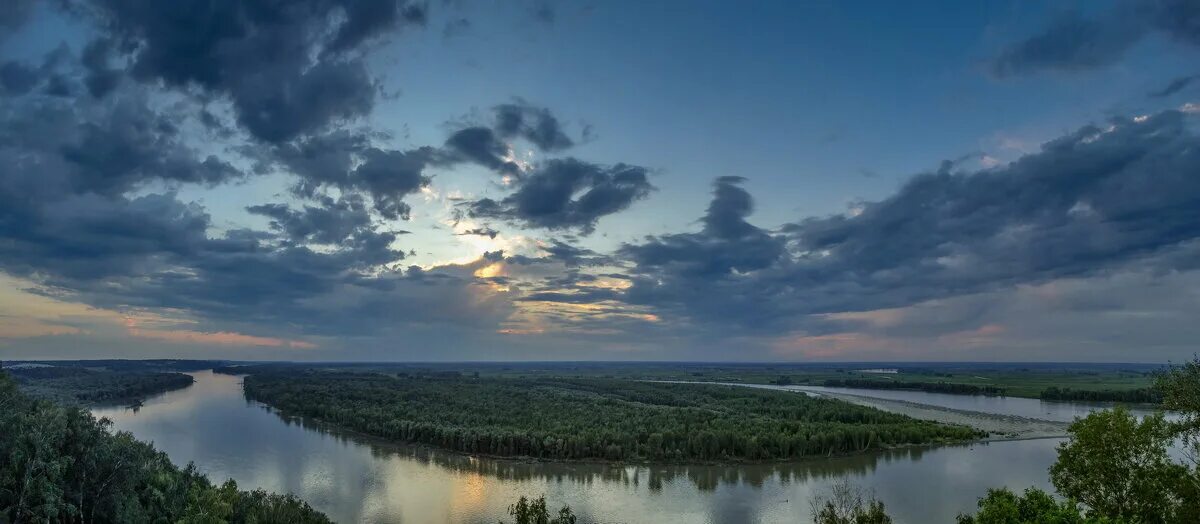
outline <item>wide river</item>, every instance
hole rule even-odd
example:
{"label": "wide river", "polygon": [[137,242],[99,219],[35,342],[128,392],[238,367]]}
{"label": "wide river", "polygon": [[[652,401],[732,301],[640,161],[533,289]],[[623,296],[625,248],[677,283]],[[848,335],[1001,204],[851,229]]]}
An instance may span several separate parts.
{"label": "wide river", "polygon": [[[244,399],[239,377],[197,371],[195,385],[149,398],[140,409],[98,408],[93,413],[112,419],[116,428],[153,443],[180,465],[193,462],[216,482],[233,477],[242,489],[258,488],[295,493],[339,523],[494,523],[506,516],[506,507],[521,495],[545,495],[552,507],[570,505],[582,522],[623,523],[801,523],[810,521],[809,500],[843,478],[874,492],[899,524],[950,523],[959,512],[971,511],[988,488],[1006,486],[1018,490],[1031,486],[1049,488],[1047,474],[1060,439],[1048,438],[902,450],[845,457],[822,458],[790,464],[727,466],[620,466],[492,460],[382,442],[283,418],[264,405]],[[990,410],[994,413],[1059,421],[1084,412],[1091,406],[1040,402],[1036,400],[950,396],[924,393],[844,389],[837,394],[885,396],[906,406],[925,404],[963,410]]]}

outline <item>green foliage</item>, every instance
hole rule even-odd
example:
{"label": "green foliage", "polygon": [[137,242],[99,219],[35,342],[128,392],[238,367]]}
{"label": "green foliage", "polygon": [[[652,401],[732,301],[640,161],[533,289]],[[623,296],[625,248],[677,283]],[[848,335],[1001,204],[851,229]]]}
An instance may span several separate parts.
{"label": "green foliage", "polygon": [[190,375],[174,372],[138,371],[97,371],[79,367],[37,367],[8,370],[26,392],[33,396],[62,403],[85,405],[137,401],[154,394],[190,386],[194,380]]}
{"label": "green foliage", "polygon": [[846,481],[842,481],[835,484],[827,496],[817,496],[810,502],[814,524],[892,524],[892,519],[886,514],[884,504],[872,496],[865,495],[862,490],[851,485]]}
{"label": "green foliage", "polygon": [[298,524],[329,522],[325,517],[294,496],[240,492],[232,481],[218,488],[190,466],[181,470],[172,465],[166,455],[124,433],[111,434],[108,420],[97,420],[84,410],[32,399],[18,392],[15,383],[5,374],[0,372],[0,522],[189,523],[221,523],[228,522]]}
{"label": "green foliage", "polygon": [[1044,400],[1067,401],[1110,402],[1137,403],[1159,403],[1162,399],[1161,392],[1156,388],[1142,388],[1122,390],[1078,390],[1069,388],[1049,387],[1042,391],[1040,398]]}
{"label": "green foliage", "polygon": [[1051,467],[1051,481],[1063,496],[1082,502],[1090,509],[1089,514],[1140,522],[1173,522],[1180,508],[1180,482],[1187,474],[1187,468],[1171,460],[1166,452],[1174,437],[1172,425],[1160,414],[1145,417],[1140,421],[1123,408],[1095,412],[1070,426],[1071,439],[1059,446],[1057,462]]}
{"label": "green foliage", "polygon": [[[565,506],[560,509],[556,517],[551,518],[544,496],[540,496],[536,499],[530,500],[522,495],[516,504],[510,505],[508,511],[513,520],[512,524],[576,524],[577,519],[569,507]],[[500,524],[506,524],[502,520]]]}
{"label": "green foliage", "polygon": [[1173,367],[1165,373],[1159,376],[1155,387],[1163,394],[1163,408],[1179,412],[1184,416],[1183,425],[1180,430],[1193,436],[1200,431],[1200,359],[1196,359],[1179,366]]}
{"label": "green foliage", "polygon": [[974,429],[927,422],[830,399],[811,398],[803,394],[714,385],[648,383],[624,380],[584,379],[516,379],[399,377],[370,373],[292,371],[253,373],[244,380],[246,396],[269,404],[287,414],[316,418],[336,425],[393,440],[428,444],[469,453],[561,459],[649,460],[770,460],[852,452],[900,445],[971,439],[981,435]]}
{"label": "green foliage", "polygon": [[1084,517],[1076,503],[1058,501],[1050,494],[1035,488],[1029,488],[1020,496],[1005,488],[989,490],[987,496],[978,501],[979,512],[975,515],[960,515],[957,520],[958,524],[1094,524],[1115,523],[1119,521]]}

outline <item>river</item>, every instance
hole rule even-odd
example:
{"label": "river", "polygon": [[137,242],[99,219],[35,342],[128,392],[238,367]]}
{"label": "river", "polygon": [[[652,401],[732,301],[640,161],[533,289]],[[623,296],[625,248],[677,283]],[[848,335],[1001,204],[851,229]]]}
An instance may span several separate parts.
{"label": "river", "polygon": [[[616,466],[595,464],[545,463],[487,459],[387,443],[280,416],[266,406],[243,398],[240,377],[203,372],[196,372],[193,386],[151,397],[137,410],[115,407],[93,409],[95,415],[111,418],[116,428],[153,443],[179,465],[193,462],[216,482],[233,477],[242,489],[260,488],[297,494],[339,523],[493,523],[506,516],[506,507],[522,495],[545,495],[552,507],[569,504],[583,523],[810,523],[809,500],[843,478],[874,492],[899,524],[950,523],[959,512],[971,511],[988,488],[1006,486],[1018,490],[1033,486],[1049,489],[1047,472],[1060,439],[1044,438],[901,450],[844,457],[821,458],[790,464],[726,466]],[[945,402],[987,402],[1002,415],[1025,416],[1033,404],[1047,404],[1038,410],[1086,410],[1024,399],[953,400],[953,396]],[[937,395],[912,391],[913,396],[886,400],[913,403],[936,401],[920,395]],[[845,390],[829,394],[876,395],[873,390]],[[968,405],[940,406],[965,411]]]}

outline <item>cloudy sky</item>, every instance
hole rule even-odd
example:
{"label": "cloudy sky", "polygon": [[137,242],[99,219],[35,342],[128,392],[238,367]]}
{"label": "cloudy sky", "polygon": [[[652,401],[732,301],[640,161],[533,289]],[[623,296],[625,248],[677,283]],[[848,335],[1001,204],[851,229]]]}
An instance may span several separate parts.
{"label": "cloudy sky", "polygon": [[9,0],[0,5],[0,358],[203,358],[325,360],[897,360],[1162,362],[1190,358],[1200,336],[1200,3],[1183,0],[1060,3],[976,2],[527,2],[451,0]]}

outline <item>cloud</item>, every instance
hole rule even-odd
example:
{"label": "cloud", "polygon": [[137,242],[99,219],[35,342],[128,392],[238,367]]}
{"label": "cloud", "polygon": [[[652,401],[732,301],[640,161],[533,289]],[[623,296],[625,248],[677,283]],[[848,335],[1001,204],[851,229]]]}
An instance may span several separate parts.
{"label": "cloud", "polygon": [[411,208],[403,199],[428,185],[432,179],[425,172],[429,167],[450,165],[452,161],[439,149],[426,146],[403,151],[374,147],[369,136],[359,133],[337,131],[331,133],[313,136],[277,148],[267,162],[279,162],[299,177],[299,182],[293,188],[296,195],[308,198],[318,198],[322,189],[328,187],[336,188],[344,192],[361,192],[371,198],[374,210],[387,219],[408,219]]}
{"label": "cloud", "polygon": [[[424,24],[424,7],[396,0],[274,2],[265,0],[214,3],[204,0],[186,0],[179,2],[96,0],[79,0],[78,9],[96,20],[96,25],[108,32],[89,48],[99,53],[109,39],[117,44],[110,47],[123,52],[131,75],[142,82],[159,83],[185,91],[195,88],[230,101],[238,122],[255,137],[267,142],[280,143],[321,130],[338,121],[364,116],[373,108],[376,89],[363,60],[355,51],[401,27]],[[88,87],[100,87],[102,76]],[[93,89],[93,94],[103,94],[104,89]]]}
{"label": "cloud", "polygon": [[469,127],[454,132],[445,142],[446,149],[457,155],[462,160],[474,162],[490,169],[504,174],[519,175],[521,171],[520,166],[509,158],[509,147],[491,129],[483,127]]}
{"label": "cloud", "polygon": [[0,5],[0,42],[19,28],[29,19],[37,0],[9,0]]}
{"label": "cloud", "polygon": [[13,96],[26,94],[35,87],[40,80],[39,75],[35,69],[25,64],[15,61],[8,61],[0,65],[0,96]]}
{"label": "cloud", "polygon": [[689,278],[721,277],[736,272],[744,273],[766,268],[775,263],[784,253],[783,241],[746,221],[753,209],[752,198],[740,185],[744,180],[739,177],[720,177],[714,183],[714,197],[702,219],[703,227],[702,232],[666,235],[651,238],[643,244],[625,244],[620,252],[636,264],[635,272],[645,274],[675,274]]}
{"label": "cloud", "polygon": [[1078,71],[1100,68],[1116,62],[1131,48],[1152,32],[1162,33],[1177,42],[1191,46],[1200,46],[1200,4],[1187,0],[1165,0],[1154,2],[1121,2],[1112,10],[1094,17],[1087,17],[1078,12],[1071,12],[1060,16],[1041,32],[1004,48],[989,64],[990,72],[1000,78],[1025,75],[1047,70]]}
{"label": "cloud", "polygon": [[500,232],[489,227],[483,227],[481,228],[472,228],[456,234],[458,235],[471,236],[485,236],[494,240],[500,233]]}
{"label": "cloud", "polygon": [[654,189],[648,180],[646,168],[622,164],[603,166],[568,158],[550,160],[519,180],[516,191],[502,200],[483,199],[465,203],[465,208],[470,217],[501,219],[535,228],[556,229],[576,228],[586,233],[593,231],[597,222],[601,217],[624,210],[636,201],[645,198]]}
{"label": "cloud", "polygon": [[621,253],[635,264],[633,283],[623,299],[685,320],[771,332],[821,328],[819,315],[896,308],[937,299],[1097,274],[1138,263],[1180,269],[1188,258],[1179,256],[1179,247],[1200,237],[1200,149],[1183,113],[1169,110],[1140,120],[1117,120],[1107,127],[1088,126],[1045,144],[1041,150],[1007,165],[973,172],[954,172],[949,162],[937,171],[915,176],[891,198],[863,204],[859,214],[808,218],[770,233],[744,223],[749,198],[729,179],[720,180],[702,232],[653,237],[646,243],[623,246]]}
{"label": "cloud", "polygon": [[305,205],[300,211],[283,204],[264,204],[247,207],[248,212],[270,217],[272,228],[285,234],[291,242],[302,244],[310,243],[323,244],[340,244],[357,233],[369,229],[372,224],[371,218],[361,199],[353,196],[336,199],[323,197],[319,206]]}
{"label": "cloud", "polygon": [[1200,75],[1190,75],[1179,77],[1174,79],[1160,90],[1148,94],[1152,98],[1163,98],[1171,96],[1185,89],[1195,80],[1200,77]]}
{"label": "cloud", "polygon": [[559,122],[548,109],[531,105],[522,100],[518,99],[512,103],[499,105],[494,108],[495,116],[495,130],[502,138],[522,137],[543,151],[552,152],[570,148],[575,144],[563,131]]}
{"label": "cloud", "polygon": [[521,175],[522,167],[511,158],[511,147],[504,141],[519,138],[524,139],[541,151],[549,153],[562,151],[575,146],[574,141],[566,135],[560,122],[548,109],[531,104],[518,97],[511,103],[497,105],[492,108],[493,120],[490,125],[474,125],[457,130],[446,141],[445,147],[462,160],[473,162],[505,175]]}
{"label": "cloud", "polygon": [[362,154],[363,162],[353,171],[352,184],[372,195],[376,208],[384,217],[392,219],[409,217],[409,206],[401,201],[404,196],[414,193],[430,183],[430,178],[424,174],[425,167],[436,161],[437,152],[431,148],[425,147],[409,151],[386,151],[376,148],[367,149]]}
{"label": "cloud", "polygon": [[1004,49],[990,64],[991,73],[1001,78],[1022,75],[1044,70],[1058,70],[1073,71],[1093,69],[1116,62],[1125,52],[1142,38],[1146,29],[1142,23],[1131,23],[1118,17],[1095,20],[1084,18],[1078,14],[1063,15],[1047,27],[1045,31]]}

